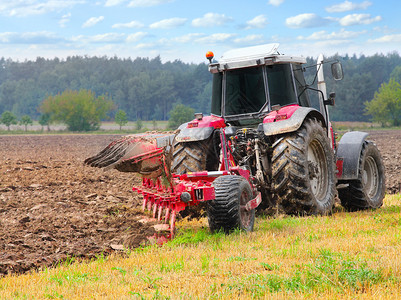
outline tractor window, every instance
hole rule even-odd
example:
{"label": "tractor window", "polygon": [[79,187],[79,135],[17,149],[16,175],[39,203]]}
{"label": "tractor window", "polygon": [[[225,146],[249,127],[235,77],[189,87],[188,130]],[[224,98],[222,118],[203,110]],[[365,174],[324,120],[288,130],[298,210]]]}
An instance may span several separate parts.
{"label": "tractor window", "polygon": [[222,91],[222,80],[223,76],[221,72],[213,74],[212,97],[211,109],[211,113],[218,116],[221,116],[221,111]]}
{"label": "tractor window", "polygon": [[225,105],[225,116],[233,115],[246,114],[259,112],[266,102],[266,98],[263,75],[263,67],[253,67],[251,68],[239,69],[227,71],[226,76]]}
{"label": "tractor window", "polygon": [[302,72],[302,67],[298,65],[293,65],[294,76],[295,80],[298,98],[299,104],[302,106],[307,107],[311,107],[308,95],[308,91],[306,88],[306,84],[303,71]]}
{"label": "tractor window", "polygon": [[294,84],[292,78],[292,74],[290,64],[279,64],[275,65],[271,65],[267,66],[267,75],[269,92],[270,102],[271,106],[279,104],[281,106],[297,103],[296,94],[295,95]]}

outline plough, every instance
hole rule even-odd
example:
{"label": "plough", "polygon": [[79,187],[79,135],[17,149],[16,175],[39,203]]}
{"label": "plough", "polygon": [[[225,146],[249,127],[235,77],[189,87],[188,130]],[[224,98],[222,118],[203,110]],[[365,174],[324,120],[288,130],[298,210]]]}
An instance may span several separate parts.
{"label": "plough", "polygon": [[[175,232],[175,224],[178,213],[184,210],[189,206],[195,206],[202,202],[215,200],[216,196],[215,187],[213,183],[219,176],[235,175],[244,177],[251,184],[249,171],[235,166],[229,147],[224,147],[221,166],[219,171],[208,171],[190,172],[182,174],[175,174],[171,172],[171,157],[175,135],[173,134],[146,133],[141,135],[129,135],[111,143],[98,154],[85,160],[85,164],[106,169],[114,168],[123,172],[135,172],[142,175],[142,185],[132,187],[133,191],[143,196],[142,209],[152,212],[154,218],[167,224],[172,238]],[[253,187],[254,196],[241,207],[247,211],[253,211],[261,201],[260,193]],[[226,142],[224,129],[221,129],[221,141]]]}

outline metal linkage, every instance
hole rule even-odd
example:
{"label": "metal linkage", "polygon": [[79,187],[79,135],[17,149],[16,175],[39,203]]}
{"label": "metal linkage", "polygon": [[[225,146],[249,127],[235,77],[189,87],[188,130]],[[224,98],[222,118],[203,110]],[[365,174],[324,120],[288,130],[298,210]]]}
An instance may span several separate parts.
{"label": "metal linkage", "polygon": [[169,183],[167,186],[162,183],[162,179],[159,177],[155,179],[142,177],[142,187],[133,186],[132,190],[143,195],[143,210],[147,210],[152,211],[153,217],[160,221],[162,220],[163,210],[164,212],[164,223],[169,223],[171,236],[174,236],[175,228],[175,224],[177,213],[183,210],[188,206],[196,205],[203,201],[213,200],[215,197],[214,189],[211,183],[215,178],[215,177],[224,174],[216,174],[216,172],[200,172],[196,173],[190,173],[182,175],[174,176],[172,188]]}

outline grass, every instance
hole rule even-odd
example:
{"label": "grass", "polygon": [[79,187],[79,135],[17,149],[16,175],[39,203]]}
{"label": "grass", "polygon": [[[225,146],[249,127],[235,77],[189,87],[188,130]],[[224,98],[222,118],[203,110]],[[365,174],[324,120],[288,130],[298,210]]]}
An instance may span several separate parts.
{"label": "grass", "polygon": [[401,195],[386,195],[384,207],[377,210],[351,213],[339,211],[330,216],[318,217],[290,217],[280,216],[276,218],[258,217],[254,232],[248,234],[238,231],[230,235],[221,233],[211,234],[205,226],[205,221],[184,221],[178,224],[179,232],[175,239],[161,247],[151,246],[132,250],[127,257],[118,256],[102,257],[89,262],[65,263],[55,268],[18,276],[7,276],[0,279],[0,299],[212,299],[249,299],[272,298],[308,299],[312,298],[329,299],[396,299],[401,297]]}

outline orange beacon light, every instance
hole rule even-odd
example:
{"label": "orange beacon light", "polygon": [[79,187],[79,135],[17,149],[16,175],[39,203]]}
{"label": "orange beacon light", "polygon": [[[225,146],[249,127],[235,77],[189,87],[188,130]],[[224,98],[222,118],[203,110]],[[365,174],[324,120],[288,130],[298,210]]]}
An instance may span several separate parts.
{"label": "orange beacon light", "polygon": [[211,64],[213,57],[214,59],[214,53],[212,51],[208,51],[206,54],[206,57],[209,61]]}

